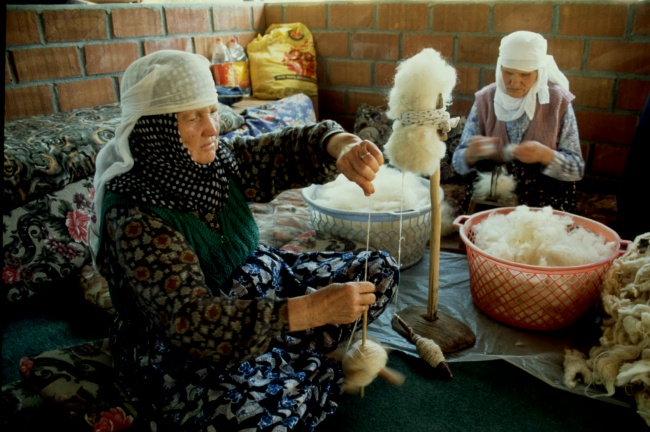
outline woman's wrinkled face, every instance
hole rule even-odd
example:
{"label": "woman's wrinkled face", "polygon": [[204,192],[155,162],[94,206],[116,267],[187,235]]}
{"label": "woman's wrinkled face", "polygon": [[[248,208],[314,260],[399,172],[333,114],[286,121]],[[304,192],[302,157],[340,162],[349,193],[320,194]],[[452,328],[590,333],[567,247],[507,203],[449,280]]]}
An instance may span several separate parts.
{"label": "woman's wrinkled face", "polygon": [[219,129],[219,120],[218,107],[214,105],[209,107],[193,110],[185,111],[177,113],[178,128],[182,142],[188,150],[193,161],[200,164],[208,164],[214,161],[218,144]]}
{"label": "woman's wrinkled face", "polygon": [[526,95],[535,83],[537,79],[538,73],[537,71],[528,72],[502,66],[501,69],[502,76],[506,89],[506,93],[513,98],[520,98]]}

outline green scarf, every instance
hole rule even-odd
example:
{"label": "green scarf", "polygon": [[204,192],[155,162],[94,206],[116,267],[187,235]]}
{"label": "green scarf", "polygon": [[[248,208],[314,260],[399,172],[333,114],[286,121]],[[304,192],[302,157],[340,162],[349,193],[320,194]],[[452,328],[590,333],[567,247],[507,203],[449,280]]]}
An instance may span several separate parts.
{"label": "green scarf", "polygon": [[[259,240],[259,231],[255,220],[246,202],[234,182],[229,180],[229,196],[223,208],[217,215],[222,234],[213,232],[193,213],[177,211],[162,207],[152,206],[126,198],[113,192],[107,192],[103,202],[102,221],[107,211],[113,206],[122,205],[136,206],[150,210],[155,213],[184,236],[197,255],[207,284],[213,292],[219,289],[228,276],[246,260],[258,246]],[[104,237],[102,228],[100,243]]]}

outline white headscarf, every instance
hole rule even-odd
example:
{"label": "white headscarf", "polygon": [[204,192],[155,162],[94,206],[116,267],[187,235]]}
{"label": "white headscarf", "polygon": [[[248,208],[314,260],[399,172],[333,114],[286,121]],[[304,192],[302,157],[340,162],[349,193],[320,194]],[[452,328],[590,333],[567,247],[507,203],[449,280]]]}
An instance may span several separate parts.
{"label": "white headscarf", "polygon": [[129,146],[129,136],[139,118],[143,116],[172,113],[202,108],[218,104],[218,97],[207,58],[203,56],[182,51],[163,50],[148,55],[133,62],[125,71],[121,86],[121,121],[116,130],[115,135],[98,154],[96,161],[96,170],[94,180],[95,193],[94,200],[96,219],[88,229],[89,244],[95,258],[98,248],[100,219],[102,214],[102,202],[105,196],[107,183],[117,176],[127,172],[135,165]]}
{"label": "white headscarf", "polygon": [[[527,31],[517,31],[503,38],[500,45],[498,58],[496,66],[496,82],[497,86],[494,103],[495,112],[499,121],[514,121],[526,112],[529,118],[533,120],[537,98],[541,104],[549,103],[548,81],[554,82],[569,91],[569,83],[566,77],[559,69],[552,56],[547,54],[547,41],[539,34]],[[502,67],[511,68],[527,72],[538,71],[537,80],[526,95],[520,98],[513,98],[507,94],[501,71]]]}

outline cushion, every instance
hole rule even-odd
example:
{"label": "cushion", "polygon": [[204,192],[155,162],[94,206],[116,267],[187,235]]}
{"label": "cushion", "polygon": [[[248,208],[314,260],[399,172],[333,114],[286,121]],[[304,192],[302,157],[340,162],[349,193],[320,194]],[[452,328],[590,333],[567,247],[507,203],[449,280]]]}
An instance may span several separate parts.
{"label": "cushion", "polygon": [[111,355],[108,346],[107,338],[103,340],[62,349],[49,351],[32,357],[24,357],[20,364],[20,373],[26,383],[40,394],[46,404],[76,430],[123,430],[131,427],[136,415],[135,410],[119,387],[114,378]]}

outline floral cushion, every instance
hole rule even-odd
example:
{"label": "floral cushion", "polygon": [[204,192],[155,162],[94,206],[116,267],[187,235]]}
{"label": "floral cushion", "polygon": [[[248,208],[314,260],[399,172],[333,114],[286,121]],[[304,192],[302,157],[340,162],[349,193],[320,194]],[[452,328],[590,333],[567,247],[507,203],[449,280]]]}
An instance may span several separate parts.
{"label": "floral cushion", "polygon": [[42,406],[49,408],[56,417],[75,430],[114,431],[128,429],[135,419],[136,411],[127,401],[126,397],[115,381],[112,366],[112,358],[108,348],[107,339],[63,349],[50,351],[31,357],[24,357],[20,364],[20,373],[28,388],[35,390],[42,398]]}

